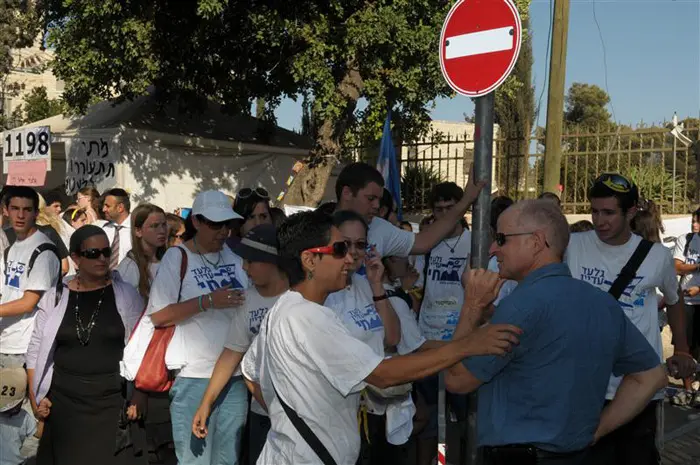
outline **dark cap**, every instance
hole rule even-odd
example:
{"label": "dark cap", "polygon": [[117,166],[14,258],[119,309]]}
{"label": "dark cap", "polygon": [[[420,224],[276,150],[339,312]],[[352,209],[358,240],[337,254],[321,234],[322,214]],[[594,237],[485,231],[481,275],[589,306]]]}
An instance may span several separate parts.
{"label": "dark cap", "polygon": [[243,259],[253,262],[262,262],[278,264],[278,253],[279,245],[275,227],[271,224],[263,224],[257,226],[252,229],[233,247],[233,251]]}

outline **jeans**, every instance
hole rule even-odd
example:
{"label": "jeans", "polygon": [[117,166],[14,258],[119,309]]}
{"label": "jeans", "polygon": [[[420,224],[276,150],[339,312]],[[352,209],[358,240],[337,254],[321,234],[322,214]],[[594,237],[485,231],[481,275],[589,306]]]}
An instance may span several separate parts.
{"label": "jeans", "polygon": [[240,377],[232,378],[222,391],[212,409],[208,422],[208,436],[201,441],[192,434],[192,422],[210,379],[189,378],[177,377],[170,391],[171,403],[170,407],[175,449],[179,464],[188,465],[238,465],[242,434],[247,414],[248,407],[247,388]]}

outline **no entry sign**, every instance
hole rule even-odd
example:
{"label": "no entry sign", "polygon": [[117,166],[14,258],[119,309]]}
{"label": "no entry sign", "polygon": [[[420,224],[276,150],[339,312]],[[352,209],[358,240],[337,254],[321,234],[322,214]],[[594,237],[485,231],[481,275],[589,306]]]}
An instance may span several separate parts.
{"label": "no entry sign", "polygon": [[522,28],[519,14],[516,7],[511,0],[461,0],[451,8],[443,25],[440,42],[440,61],[443,74],[447,82],[457,92],[468,97],[479,97],[494,91],[510,74],[518,58],[522,39]]}

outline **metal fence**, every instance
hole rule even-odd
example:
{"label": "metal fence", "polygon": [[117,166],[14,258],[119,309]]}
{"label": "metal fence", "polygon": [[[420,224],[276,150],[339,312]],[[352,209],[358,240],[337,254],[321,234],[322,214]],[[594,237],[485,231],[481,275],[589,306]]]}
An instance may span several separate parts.
{"label": "metal fence", "polygon": [[[686,213],[695,209],[700,200],[697,159],[700,154],[700,127],[686,128],[682,133],[695,143],[688,146],[677,140],[667,128],[652,127],[640,128],[611,127],[585,131],[579,128],[569,128],[562,137],[561,194],[563,208],[568,213],[588,213],[586,192],[597,175],[604,172],[619,172],[631,177],[639,186],[642,196],[658,203],[664,213]],[[415,213],[427,212],[430,189],[438,182],[451,181],[464,186],[468,177],[469,166],[473,159],[474,141],[473,131],[457,136],[434,133],[419,142],[402,144],[396,148],[402,179],[402,198],[405,211]],[[516,200],[538,197],[543,191],[544,133],[526,137],[516,134],[503,134],[497,127],[494,132],[492,192],[496,195],[506,195]],[[376,148],[354,147],[346,154],[353,160],[361,159],[372,163],[376,160],[377,152]]]}

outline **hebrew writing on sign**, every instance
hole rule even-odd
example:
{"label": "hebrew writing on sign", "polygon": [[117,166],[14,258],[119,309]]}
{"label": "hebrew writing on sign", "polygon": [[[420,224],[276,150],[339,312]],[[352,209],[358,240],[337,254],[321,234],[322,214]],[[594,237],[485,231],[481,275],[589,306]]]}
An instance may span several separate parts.
{"label": "hebrew writing on sign", "polygon": [[8,163],[12,161],[46,160],[50,162],[51,154],[51,132],[48,126],[36,127],[6,131],[3,134],[3,148],[2,152],[3,156],[4,173],[8,172]]}
{"label": "hebrew writing on sign", "polygon": [[116,176],[116,165],[120,157],[119,142],[108,135],[107,137],[72,139],[67,145],[66,175],[65,186],[67,195],[75,195],[82,187],[93,186],[102,181]]}
{"label": "hebrew writing on sign", "polygon": [[41,187],[45,185],[47,166],[47,160],[29,160],[27,161],[10,161],[8,169],[7,185],[18,186],[24,186]]}

